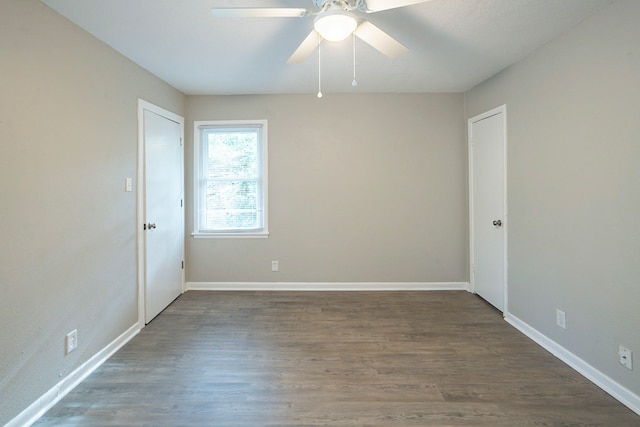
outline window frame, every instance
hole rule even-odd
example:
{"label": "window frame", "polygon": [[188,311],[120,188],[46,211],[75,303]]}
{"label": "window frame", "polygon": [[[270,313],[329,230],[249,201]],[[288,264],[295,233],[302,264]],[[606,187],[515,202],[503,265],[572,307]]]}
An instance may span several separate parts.
{"label": "window frame", "polygon": [[[194,164],[193,187],[194,200],[193,204],[194,220],[192,236],[196,238],[265,238],[269,237],[268,223],[268,121],[264,118],[254,120],[222,120],[194,121]],[[258,167],[260,172],[262,184],[260,188],[262,193],[263,227],[259,229],[245,230],[229,230],[221,231],[200,229],[201,201],[201,190],[200,183],[203,164],[202,154],[204,141],[202,137],[204,133],[203,130],[209,128],[231,128],[235,129],[243,127],[260,127],[258,142]]]}

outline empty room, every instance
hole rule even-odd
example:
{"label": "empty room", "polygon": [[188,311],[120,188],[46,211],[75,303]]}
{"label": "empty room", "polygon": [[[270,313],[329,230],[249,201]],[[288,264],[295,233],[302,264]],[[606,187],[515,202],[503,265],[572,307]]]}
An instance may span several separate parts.
{"label": "empty room", "polygon": [[0,0],[0,425],[7,426],[640,426],[640,31],[640,0]]}

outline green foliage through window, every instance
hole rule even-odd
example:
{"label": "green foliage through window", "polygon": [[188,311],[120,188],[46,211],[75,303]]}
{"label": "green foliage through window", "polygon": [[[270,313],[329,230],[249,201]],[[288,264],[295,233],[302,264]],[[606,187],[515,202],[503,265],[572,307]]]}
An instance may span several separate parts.
{"label": "green foliage through window", "polygon": [[262,231],[266,228],[265,219],[265,202],[264,167],[262,163],[265,147],[263,140],[264,124],[242,126],[232,125],[200,126],[199,200],[199,232],[233,232]]}

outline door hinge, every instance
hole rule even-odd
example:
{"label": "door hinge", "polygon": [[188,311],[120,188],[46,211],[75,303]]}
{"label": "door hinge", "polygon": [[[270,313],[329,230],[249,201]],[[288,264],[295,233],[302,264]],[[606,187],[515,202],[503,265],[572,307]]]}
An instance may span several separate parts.
{"label": "door hinge", "polygon": [[184,261],[181,261],[181,268],[184,269]]}
{"label": "door hinge", "polygon": [[183,207],[183,199],[181,199],[180,202],[180,206]]}
{"label": "door hinge", "polygon": [[184,145],[183,144],[183,140],[184,139],[180,138],[180,146]]}
{"label": "door hinge", "polygon": [[146,223],[144,223],[143,226],[143,230],[144,230],[148,229],[146,227]]}

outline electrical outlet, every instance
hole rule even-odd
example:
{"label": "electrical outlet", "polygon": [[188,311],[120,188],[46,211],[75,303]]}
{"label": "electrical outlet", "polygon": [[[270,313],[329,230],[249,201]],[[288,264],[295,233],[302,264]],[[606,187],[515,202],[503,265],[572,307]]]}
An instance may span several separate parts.
{"label": "electrical outlet", "polygon": [[271,267],[271,271],[274,272],[278,272],[279,270],[279,261],[272,261]]}
{"label": "electrical outlet", "polygon": [[628,349],[620,345],[619,348],[619,363],[626,367],[627,369],[631,370],[633,369],[632,362],[632,352]]}
{"label": "electrical outlet", "polygon": [[556,325],[563,329],[566,329],[566,316],[565,312],[558,309],[556,309]]}
{"label": "electrical outlet", "polygon": [[70,332],[66,335],[66,354],[68,354],[77,348],[78,344],[77,329]]}

